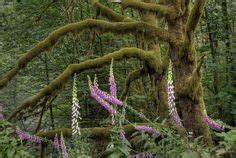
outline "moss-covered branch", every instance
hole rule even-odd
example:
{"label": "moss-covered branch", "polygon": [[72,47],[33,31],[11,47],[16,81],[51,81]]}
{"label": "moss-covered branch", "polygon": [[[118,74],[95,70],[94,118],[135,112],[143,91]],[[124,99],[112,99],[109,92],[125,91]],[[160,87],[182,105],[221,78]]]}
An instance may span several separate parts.
{"label": "moss-covered branch", "polygon": [[112,59],[116,60],[120,60],[126,58],[137,58],[141,60],[146,62],[150,68],[153,68],[157,73],[162,71],[161,63],[157,59],[155,55],[152,51],[144,51],[140,49],[136,48],[124,48],[120,50],[95,59],[87,60],[78,64],[72,64],[67,67],[64,71],[63,73],[62,73],[47,86],[42,89],[39,93],[23,103],[22,105],[18,106],[8,119],[12,119],[14,118],[18,115],[20,115],[24,114],[27,109],[31,108],[31,110],[33,110],[37,109],[37,103],[45,97],[50,96],[54,93],[55,93],[62,88],[74,73],[80,73],[86,70],[93,69],[101,67],[106,64],[109,64]]}
{"label": "moss-covered branch", "polygon": [[197,26],[199,22],[203,12],[205,4],[207,0],[196,0],[194,5],[191,11],[187,21],[186,27],[186,31],[188,38],[189,42],[190,41],[194,38],[193,36]]}
{"label": "moss-covered branch", "polygon": [[144,34],[151,39],[159,38],[161,40],[172,43],[176,43],[176,38],[170,33],[167,30],[160,28],[155,27],[142,22],[109,22],[102,20],[87,19],[83,21],[66,25],[62,27],[61,27],[49,34],[47,38],[40,42],[34,47],[28,51],[25,55],[21,57],[15,67],[11,70],[4,76],[0,79],[0,89],[1,89],[7,85],[9,81],[11,81],[15,75],[29,63],[33,58],[37,56],[44,51],[49,49],[56,44],[57,41],[63,36],[71,32],[79,33],[85,30],[93,29],[100,33],[108,33],[110,32],[116,34]]}
{"label": "moss-covered branch", "polygon": [[122,1],[121,4],[124,9],[127,8],[131,8],[136,9],[142,11],[148,11],[157,13],[159,16],[175,18],[177,15],[177,11],[174,6],[167,5],[163,5],[150,3],[141,2],[136,0],[124,0],[126,1]]}
{"label": "moss-covered branch", "polygon": [[96,16],[100,15],[106,17],[108,20],[118,22],[132,22],[136,21],[130,18],[117,13],[111,9],[103,5],[97,1],[94,1],[93,4],[93,8],[94,8],[96,12]]}
{"label": "moss-covered branch", "polygon": [[192,73],[191,76],[186,79],[186,82],[185,87],[184,87],[182,92],[186,93],[184,94],[189,94],[189,98],[190,97],[194,99],[199,98],[196,96],[198,96],[197,92],[199,92],[199,88],[201,85],[201,73],[200,71],[203,64],[207,57],[207,51],[206,53],[202,53],[202,55],[201,56],[198,64]]}
{"label": "moss-covered branch", "polygon": [[[82,128],[81,131],[83,133],[89,133],[89,137],[93,139],[109,139],[111,132],[112,127],[94,127],[90,128]],[[67,128],[61,128],[57,129],[48,131],[43,131],[36,134],[37,136],[44,137],[48,139],[53,139],[56,134],[60,135],[61,131],[63,133],[64,137],[71,137],[72,133],[71,129]],[[126,125],[124,125],[124,130],[126,134],[126,136],[129,136],[136,131],[134,127],[134,125],[130,124]],[[135,125],[149,125],[149,123],[138,123]],[[163,125],[159,124],[157,124],[158,126],[163,127]]]}
{"label": "moss-covered branch", "polygon": [[134,70],[133,72],[129,73],[125,81],[124,89],[123,90],[121,96],[121,100],[124,100],[127,95],[127,93],[128,93],[131,82],[132,82],[137,79],[146,74],[146,72],[144,68],[140,68],[142,69]]}

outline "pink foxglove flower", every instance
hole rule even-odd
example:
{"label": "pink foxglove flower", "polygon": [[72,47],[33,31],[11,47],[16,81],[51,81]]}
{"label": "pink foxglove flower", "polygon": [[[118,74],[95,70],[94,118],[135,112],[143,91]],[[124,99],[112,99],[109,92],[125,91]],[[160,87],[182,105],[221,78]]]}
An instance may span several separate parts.
{"label": "pink foxglove flower", "polygon": [[60,144],[62,152],[63,158],[68,158],[68,155],[66,147],[63,136],[62,132],[61,134],[61,139],[60,140],[61,144]]}
{"label": "pink foxglove flower", "polygon": [[60,150],[60,144],[57,134],[54,136],[53,146],[58,150]]}
{"label": "pink foxglove flower", "polygon": [[119,100],[115,97],[111,95],[110,95],[105,92],[101,90],[97,87],[94,86],[93,89],[95,92],[97,94],[102,98],[115,105],[121,105],[122,107],[123,103],[123,102]]}
{"label": "pink foxglove flower", "polygon": [[146,132],[156,135],[160,135],[161,133],[153,128],[148,126],[135,126],[135,129],[142,132]]}
{"label": "pink foxglove flower", "polygon": [[116,113],[116,112],[110,105],[110,104],[103,100],[99,95],[94,92],[96,91],[92,91],[91,94],[94,99],[106,109],[110,112],[108,113],[112,113],[110,114],[115,115]]}
{"label": "pink foxglove flower", "polygon": [[113,59],[112,59],[110,67],[109,83],[110,87],[110,93],[113,97],[117,98],[117,89],[114,75],[113,70]]}
{"label": "pink foxglove flower", "polygon": [[123,102],[117,99],[117,97],[111,94],[111,95],[110,95],[104,91],[100,90],[98,86],[97,78],[95,75],[94,82],[94,86],[92,86],[92,87],[96,94],[98,94],[102,99],[106,100],[111,103],[115,105],[119,105],[122,106],[123,104]]}
{"label": "pink foxglove flower", "polygon": [[208,125],[210,127],[216,130],[220,131],[224,131],[224,126],[221,125],[216,122],[212,119],[206,114],[205,113],[204,120]]}
{"label": "pink foxglove flower", "polygon": [[21,130],[18,128],[16,130],[17,135],[18,133],[19,138],[23,140],[27,140],[34,143],[39,144],[43,143],[41,142],[43,141],[39,138],[41,137],[36,136],[32,136],[26,132]]}
{"label": "pink foxglove flower", "polygon": [[72,97],[72,122],[71,127],[72,125],[72,135],[75,136],[77,134],[81,135],[79,134],[81,134],[79,126],[78,119],[82,120],[81,119],[79,109],[80,109],[79,102],[79,100],[77,98],[77,94],[76,79],[76,73],[74,76],[73,86]]}
{"label": "pink foxglove flower", "polygon": [[183,127],[183,126],[177,111],[176,109],[175,102],[174,89],[172,75],[172,66],[171,62],[170,62],[168,70],[168,78],[167,85],[168,101],[168,107],[169,113],[171,117],[171,119],[175,122],[177,126],[182,127]]}
{"label": "pink foxglove flower", "polygon": [[89,83],[90,93],[91,91],[91,96],[101,105],[113,115],[117,114],[116,113],[116,112],[110,105],[110,104],[105,101],[98,95],[94,89],[94,88],[91,81],[90,77],[88,76]]}

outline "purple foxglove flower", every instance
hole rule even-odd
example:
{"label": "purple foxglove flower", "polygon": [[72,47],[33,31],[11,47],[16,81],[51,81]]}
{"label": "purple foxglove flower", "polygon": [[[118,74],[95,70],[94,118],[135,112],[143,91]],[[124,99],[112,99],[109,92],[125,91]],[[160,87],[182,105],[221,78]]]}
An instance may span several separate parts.
{"label": "purple foxglove flower", "polygon": [[110,95],[103,91],[98,88],[99,87],[94,86],[93,89],[97,95],[98,94],[102,99],[104,99],[111,103],[115,105],[119,105],[122,106],[123,104],[123,102],[119,100],[115,97]]}
{"label": "purple foxglove flower", "polygon": [[115,81],[115,78],[113,72],[113,59],[112,59],[110,67],[109,83],[110,87],[110,93],[113,97],[117,98],[117,89]]}
{"label": "purple foxglove flower", "polygon": [[56,134],[54,138],[53,145],[57,150],[60,150],[60,144],[57,134]]}
{"label": "purple foxglove flower", "polygon": [[212,119],[206,114],[205,113],[204,120],[208,125],[210,127],[216,130],[220,131],[224,131],[224,126],[221,125],[216,122]]}
{"label": "purple foxglove flower", "polygon": [[61,144],[60,146],[61,146],[63,158],[68,158],[68,155],[66,147],[63,136],[62,131],[61,134],[61,142],[60,140]]}
{"label": "purple foxglove flower", "polygon": [[161,133],[153,128],[148,126],[135,126],[135,129],[142,132],[146,132],[156,135],[160,135]]}
{"label": "purple foxglove flower", "polygon": [[144,153],[140,153],[135,155],[131,155],[127,158],[153,158],[153,155],[149,152],[142,152]]}
{"label": "purple foxglove flower", "polygon": [[172,65],[170,61],[168,72],[167,90],[168,96],[168,107],[169,113],[171,117],[171,119],[175,122],[178,127],[183,127],[181,120],[176,109],[175,102],[174,89],[172,75]]}
{"label": "purple foxglove flower", "polygon": [[16,131],[16,132],[19,136],[19,138],[23,140],[27,140],[34,143],[41,144],[42,143],[42,139],[41,141],[40,137],[36,136],[32,136],[28,134],[28,133],[17,128]]}
{"label": "purple foxglove flower", "polygon": [[92,84],[90,77],[88,76],[89,87],[91,94],[92,97],[101,105],[106,109],[113,115],[117,114],[116,113],[116,112],[110,105],[110,104],[103,100],[96,92],[96,90],[95,90],[93,85]]}
{"label": "purple foxglove flower", "polygon": [[92,84],[90,89],[94,89],[98,95],[102,98],[115,105],[119,105],[122,106],[123,104],[123,102],[117,99],[116,94],[115,96],[111,94],[112,95],[110,95],[104,91],[100,90],[98,86],[97,78],[95,75],[94,82],[94,86],[92,86]]}
{"label": "purple foxglove flower", "polygon": [[91,95],[94,99],[106,109],[113,115],[117,114],[116,113],[116,112],[110,105],[110,104],[105,101],[97,94],[96,94],[94,90],[92,90]]}

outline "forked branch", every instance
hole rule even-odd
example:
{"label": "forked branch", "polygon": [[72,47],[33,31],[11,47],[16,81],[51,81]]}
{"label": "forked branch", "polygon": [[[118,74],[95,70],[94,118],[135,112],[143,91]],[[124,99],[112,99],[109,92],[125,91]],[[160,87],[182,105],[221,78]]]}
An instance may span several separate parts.
{"label": "forked branch", "polygon": [[71,32],[80,33],[85,30],[91,30],[91,29],[95,30],[100,33],[110,33],[122,35],[125,34],[135,34],[133,35],[139,34],[144,35],[151,39],[159,38],[160,40],[165,41],[171,43],[177,43],[176,39],[171,33],[164,29],[155,27],[147,24],[143,22],[109,22],[102,20],[87,19],[83,21],[75,23],[72,23],[59,28],[51,33],[50,32],[49,36],[42,41],[40,42],[34,47],[27,52],[26,55],[22,56],[18,61],[18,62],[14,68],[10,70],[7,74],[0,79],[0,89],[1,89],[7,85],[9,81],[11,81],[15,75],[29,63],[33,58],[37,56],[41,53],[49,49],[56,44],[57,41],[63,36]]}
{"label": "forked branch", "polygon": [[129,73],[125,81],[124,89],[123,90],[121,96],[121,100],[124,100],[127,95],[127,93],[128,93],[131,82],[132,82],[148,73],[145,71],[145,68],[140,68],[142,69],[134,70],[133,72]]}
{"label": "forked branch", "polygon": [[116,22],[132,22],[136,21],[130,18],[117,13],[111,9],[103,5],[97,1],[94,1],[93,3],[93,7],[95,10],[97,15],[100,15],[106,17],[108,20]]}
{"label": "forked branch", "polygon": [[190,41],[194,38],[193,36],[197,26],[199,22],[203,12],[204,8],[205,5],[207,0],[196,0],[194,5],[192,9],[188,18],[186,26],[186,30],[188,37]]}
{"label": "forked branch", "polygon": [[177,11],[174,6],[164,5],[149,3],[142,2],[135,0],[125,0],[121,1],[121,4],[124,9],[127,8],[131,8],[142,11],[148,11],[157,13],[160,16],[165,17],[169,17],[173,18],[177,16]]}

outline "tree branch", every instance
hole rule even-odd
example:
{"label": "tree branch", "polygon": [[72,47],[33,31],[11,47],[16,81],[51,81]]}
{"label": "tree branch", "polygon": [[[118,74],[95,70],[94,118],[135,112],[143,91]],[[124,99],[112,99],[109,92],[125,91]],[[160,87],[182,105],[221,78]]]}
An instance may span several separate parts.
{"label": "tree branch", "polygon": [[124,9],[127,8],[131,8],[136,9],[140,11],[148,11],[157,13],[158,15],[164,17],[168,17],[175,18],[177,15],[177,11],[174,6],[163,5],[150,3],[141,2],[136,0],[125,0],[125,1],[123,0],[121,3],[121,4]]}
{"label": "tree branch", "polygon": [[[83,133],[89,133],[90,135],[89,137],[93,139],[109,139],[111,132],[110,130],[114,127],[93,127],[91,128],[82,128],[81,131]],[[37,136],[42,137],[49,139],[53,139],[56,134],[58,135],[62,132],[64,137],[70,137],[72,136],[72,132],[71,129],[67,128],[60,128],[58,129],[47,131],[40,132],[36,134]],[[137,131],[134,127],[134,125],[132,124],[127,124],[129,125],[124,125],[123,127],[127,137],[129,136],[133,133]],[[136,123],[136,125],[151,125],[148,123]],[[156,124],[161,127],[163,127],[163,125],[155,123]]]}
{"label": "tree branch", "polygon": [[120,50],[95,59],[87,60],[78,64],[72,64],[67,67],[57,78],[50,82],[50,84],[42,89],[41,90],[38,94],[34,96],[30,99],[26,101],[21,105],[16,108],[14,112],[10,115],[9,119],[13,119],[14,118],[21,113],[24,114],[24,110],[29,109],[27,108],[32,108],[33,111],[38,108],[37,103],[46,96],[49,96],[55,93],[63,87],[64,87],[66,83],[69,79],[75,73],[77,74],[82,72],[86,70],[93,69],[101,67],[106,64],[109,64],[112,59],[116,60],[120,60],[126,58],[137,58],[141,60],[146,62],[150,68],[153,68],[157,73],[162,71],[161,63],[157,59],[153,51],[144,51],[140,49],[136,48],[124,48]]}
{"label": "tree branch", "polygon": [[207,57],[207,52],[205,52],[201,55],[199,63],[192,73],[191,76],[186,79],[186,82],[184,87],[183,88],[183,93],[191,95],[190,97],[192,97],[194,99],[198,98],[199,94],[197,94],[199,88],[202,88],[200,87],[201,85],[201,73],[200,71],[203,64]]}
{"label": "tree branch", "polygon": [[1,89],[7,85],[9,81],[11,81],[15,75],[29,63],[33,58],[37,56],[44,51],[49,49],[56,44],[57,41],[63,36],[71,32],[74,32],[79,33],[85,30],[87,30],[92,29],[98,31],[100,33],[107,33],[122,34],[120,35],[127,34],[135,34],[133,35],[139,34],[143,35],[143,34],[153,40],[153,39],[158,38],[163,41],[165,41],[171,43],[177,43],[176,37],[171,34],[171,33],[164,29],[155,27],[147,24],[143,22],[109,22],[101,20],[88,19],[83,21],[75,23],[72,23],[59,28],[48,35],[48,37],[44,39],[44,40],[40,42],[34,47],[27,52],[26,55],[22,56],[18,61],[17,65],[12,69],[4,76],[2,78],[0,81],[0,89]]}
{"label": "tree branch", "polygon": [[121,100],[124,100],[127,95],[127,93],[128,93],[131,82],[132,82],[137,79],[146,74],[146,72],[144,68],[143,68],[136,70],[128,74],[127,79],[126,77],[124,88],[121,95]]}
{"label": "tree branch", "polygon": [[100,14],[105,17],[109,20],[117,22],[132,22],[136,21],[130,18],[117,13],[111,9],[103,5],[97,1],[94,1],[93,3],[93,7],[96,11],[96,16],[100,15]]}
{"label": "tree branch", "polygon": [[186,32],[188,36],[190,42],[194,37],[193,36],[193,35],[199,22],[203,12],[205,4],[207,0],[196,0],[194,5],[188,18],[186,26]]}
{"label": "tree branch", "polygon": [[43,106],[40,114],[40,119],[39,117],[38,123],[36,127],[35,132],[36,133],[39,131],[42,121],[43,116],[45,111],[47,100],[47,98],[45,98],[43,102]]}

